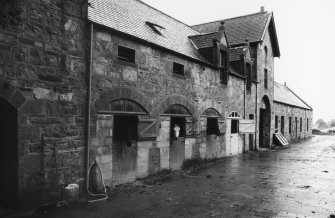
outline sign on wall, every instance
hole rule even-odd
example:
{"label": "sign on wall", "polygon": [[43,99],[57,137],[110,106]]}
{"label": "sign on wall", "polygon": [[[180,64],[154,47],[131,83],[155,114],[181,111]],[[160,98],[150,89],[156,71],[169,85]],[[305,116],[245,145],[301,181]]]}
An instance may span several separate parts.
{"label": "sign on wall", "polygon": [[240,120],[240,126],[239,133],[255,133],[255,121],[253,120]]}

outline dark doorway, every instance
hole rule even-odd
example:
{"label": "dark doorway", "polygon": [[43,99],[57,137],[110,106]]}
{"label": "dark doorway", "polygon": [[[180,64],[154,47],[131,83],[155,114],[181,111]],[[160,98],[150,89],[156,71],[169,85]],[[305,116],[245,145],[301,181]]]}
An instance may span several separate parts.
{"label": "dark doorway", "polygon": [[215,153],[217,148],[218,141],[218,137],[220,134],[218,123],[218,119],[216,118],[207,118],[206,138],[207,145],[206,148],[206,153],[205,157],[209,159],[215,157]]}
{"label": "dark doorway", "polygon": [[261,108],[260,108],[259,127],[259,146],[262,147],[269,147],[271,146],[270,141],[271,121],[271,113],[270,102],[267,96],[264,96],[262,100]]}
{"label": "dark doorway", "polygon": [[285,132],[284,133],[285,130],[285,120],[284,116],[281,116],[281,132],[284,136]]}
{"label": "dark doorway", "polygon": [[278,116],[275,116],[275,133],[278,133]]}
{"label": "dark doorway", "polygon": [[295,135],[297,139],[298,137],[298,120],[296,116],[295,118]]}
{"label": "dark doorway", "polygon": [[254,142],[254,138],[253,134],[249,134],[249,149],[250,151],[254,150],[254,144],[253,146]]}
{"label": "dark doorway", "polygon": [[[169,158],[170,164],[170,168],[174,170],[179,170],[181,167],[185,157],[185,145],[186,125],[186,118],[184,117],[171,117],[170,128],[170,153]],[[176,125],[180,128],[178,139],[175,135],[175,131],[174,129]]]}
{"label": "dark doorway", "polygon": [[0,98],[0,170],[1,174],[0,179],[0,207],[14,208],[17,207],[18,187],[18,127],[17,110],[9,103],[5,99]]}
{"label": "dark doorway", "polygon": [[114,115],[113,136],[113,148],[112,169],[112,173],[114,181],[114,185],[125,183],[133,180],[136,176],[137,154],[137,143],[138,133],[137,128],[138,124],[138,120],[137,116],[127,115]]}

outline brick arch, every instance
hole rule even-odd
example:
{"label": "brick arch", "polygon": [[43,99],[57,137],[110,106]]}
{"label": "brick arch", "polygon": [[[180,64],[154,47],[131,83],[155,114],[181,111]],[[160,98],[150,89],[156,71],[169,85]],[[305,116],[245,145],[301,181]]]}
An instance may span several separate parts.
{"label": "brick arch", "polygon": [[26,97],[18,90],[12,85],[8,82],[2,79],[0,79],[0,97],[6,100],[7,101],[14,107],[18,110],[20,109],[23,104],[27,101]]}
{"label": "brick arch", "polygon": [[114,88],[100,95],[101,96],[97,99],[96,99],[93,105],[93,109],[96,113],[98,111],[104,106],[110,102],[117,99],[123,98],[132,100],[138,103],[142,106],[143,106],[146,111],[150,113],[151,112],[153,107],[152,106],[151,102],[148,97],[145,96],[141,91],[129,88],[121,87],[117,88]]}
{"label": "brick arch", "polygon": [[179,95],[172,95],[163,99],[160,103],[156,109],[153,113],[153,115],[159,116],[160,115],[171,105],[175,104],[179,104],[183,106],[189,110],[193,117],[198,117],[198,112],[196,108],[191,101],[189,101],[186,97]]}
{"label": "brick arch", "polygon": [[205,102],[200,106],[199,111],[199,115],[202,115],[206,109],[212,108],[218,111],[222,118],[223,116],[224,118],[223,110],[223,106],[219,105],[217,102],[211,101],[207,101]]}

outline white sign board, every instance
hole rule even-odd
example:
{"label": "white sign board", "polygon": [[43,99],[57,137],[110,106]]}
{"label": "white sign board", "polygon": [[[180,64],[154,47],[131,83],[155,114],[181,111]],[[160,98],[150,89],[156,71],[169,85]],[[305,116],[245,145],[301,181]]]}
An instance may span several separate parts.
{"label": "white sign board", "polygon": [[255,133],[255,121],[253,120],[240,120],[239,125],[239,133]]}

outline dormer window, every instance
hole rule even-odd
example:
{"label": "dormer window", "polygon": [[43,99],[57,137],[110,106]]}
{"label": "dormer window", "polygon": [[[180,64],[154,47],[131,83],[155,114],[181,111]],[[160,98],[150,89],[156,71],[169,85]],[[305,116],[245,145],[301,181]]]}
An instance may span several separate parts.
{"label": "dormer window", "polygon": [[251,65],[250,63],[246,63],[246,75],[247,73],[246,78],[246,89],[247,91],[251,91],[251,82],[252,78]]}
{"label": "dormer window", "polygon": [[225,84],[226,86],[228,83],[228,56],[226,51],[220,50],[220,77],[221,83]]}
{"label": "dormer window", "polygon": [[184,76],[184,65],[174,62],[173,63],[173,73],[179,75]]}
{"label": "dormer window", "polygon": [[135,63],[135,50],[122,46],[118,45],[118,58],[119,60],[131,63]]}

